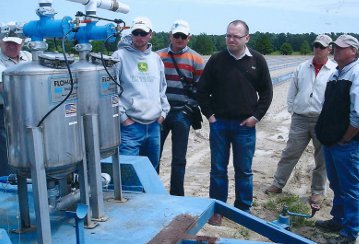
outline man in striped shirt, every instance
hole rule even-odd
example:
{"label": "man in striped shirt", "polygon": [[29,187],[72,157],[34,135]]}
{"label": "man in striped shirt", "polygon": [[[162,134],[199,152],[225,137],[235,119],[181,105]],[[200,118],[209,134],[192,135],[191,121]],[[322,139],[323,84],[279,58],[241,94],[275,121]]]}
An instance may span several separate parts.
{"label": "man in striped shirt", "polygon": [[166,95],[171,106],[171,109],[162,126],[161,135],[161,153],[165,140],[171,130],[172,134],[172,159],[171,170],[170,195],[184,196],[184,180],[188,139],[191,123],[191,119],[192,107],[197,106],[196,95],[196,85],[204,67],[204,61],[200,54],[191,49],[187,45],[191,38],[189,24],[183,20],[177,20],[172,26],[170,33],[170,46],[158,51],[158,52],[165,66],[165,74],[167,82],[167,86]]}

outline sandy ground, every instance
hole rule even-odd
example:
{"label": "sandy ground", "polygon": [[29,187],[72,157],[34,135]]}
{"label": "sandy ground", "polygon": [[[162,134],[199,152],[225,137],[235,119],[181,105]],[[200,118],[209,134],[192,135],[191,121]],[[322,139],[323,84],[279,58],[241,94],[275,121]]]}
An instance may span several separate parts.
{"label": "sandy ground", "polygon": [[[273,101],[266,115],[257,126],[257,139],[256,150],[253,162],[254,182],[254,206],[251,213],[270,222],[276,219],[280,210],[276,211],[271,211],[265,208],[265,204],[279,196],[268,196],[263,192],[272,182],[274,173],[282,151],[286,144],[290,122],[290,115],[287,111],[286,100],[289,82],[274,86],[274,96]],[[190,136],[187,157],[187,163],[185,181],[185,196],[208,197],[209,183],[210,159],[210,153],[208,136],[209,132],[209,127],[206,118],[202,129],[197,131],[191,131]],[[284,188],[281,195],[292,194],[299,196],[299,200],[306,204],[310,195],[311,173],[314,166],[314,161],[312,156],[313,148],[312,144],[309,144],[296,167],[292,173],[288,183]],[[206,224],[201,232],[208,235],[214,235],[226,238],[234,238],[267,241],[265,238],[234,223],[226,219],[221,227],[214,227]],[[331,208],[332,192],[328,189],[324,200],[320,210],[312,219],[312,223],[300,228],[293,228],[292,231],[319,243],[325,243],[325,239],[331,234],[319,233],[313,226],[314,220],[330,218],[329,212]],[[171,141],[168,136],[161,160],[161,172],[160,177],[168,190],[169,186],[171,157]],[[227,203],[232,205],[234,201],[234,185],[232,160],[230,161],[229,174],[229,198]]]}

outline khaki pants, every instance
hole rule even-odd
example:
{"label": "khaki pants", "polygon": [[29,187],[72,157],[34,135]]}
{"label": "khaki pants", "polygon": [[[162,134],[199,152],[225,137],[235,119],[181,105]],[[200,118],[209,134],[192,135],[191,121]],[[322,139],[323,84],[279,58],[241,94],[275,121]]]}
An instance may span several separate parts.
{"label": "khaki pants", "polygon": [[314,153],[315,167],[312,174],[312,179],[311,188],[312,194],[324,194],[326,183],[326,172],[322,149],[322,145],[316,137],[314,128],[317,121],[318,117],[308,117],[296,114],[293,114],[287,143],[286,147],[283,151],[274,176],[273,185],[280,188],[283,188],[287,182],[293,169],[298,162],[302,154],[311,140],[313,141],[314,149],[315,147]]}

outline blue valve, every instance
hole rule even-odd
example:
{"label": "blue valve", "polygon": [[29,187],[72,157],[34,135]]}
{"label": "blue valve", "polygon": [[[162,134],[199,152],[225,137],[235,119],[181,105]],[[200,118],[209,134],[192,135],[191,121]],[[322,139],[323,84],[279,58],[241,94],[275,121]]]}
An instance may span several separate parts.
{"label": "blue valve", "polygon": [[84,236],[84,219],[86,216],[88,211],[88,207],[86,204],[78,203],[75,212],[71,211],[66,211],[66,214],[70,217],[75,219],[76,229],[76,243],[79,244],[83,244],[85,243]]}

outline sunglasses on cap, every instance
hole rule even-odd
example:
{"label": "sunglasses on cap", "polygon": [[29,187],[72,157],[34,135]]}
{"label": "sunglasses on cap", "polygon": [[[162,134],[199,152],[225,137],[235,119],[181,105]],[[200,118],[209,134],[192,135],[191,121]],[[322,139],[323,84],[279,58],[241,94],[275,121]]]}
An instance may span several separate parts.
{"label": "sunglasses on cap", "polygon": [[188,35],[186,35],[183,33],[177,33],[173,34],[173,37],[176,39],[182,38],[180,39],[184,40],[188,38]]}
{"label": "sunglasses on cap", "polygon": [[143,37],[147,36],[150,32],[147,32],[139,30],[134,30],[132,33],[133,36],[139,36]]}
{"label": "sunglasses on cap", "polygon": [[327,48],[328,47],[325,47],[319,43],[314,43],[314,48],[319,48],[323,50]]}

